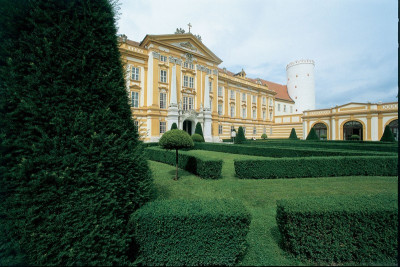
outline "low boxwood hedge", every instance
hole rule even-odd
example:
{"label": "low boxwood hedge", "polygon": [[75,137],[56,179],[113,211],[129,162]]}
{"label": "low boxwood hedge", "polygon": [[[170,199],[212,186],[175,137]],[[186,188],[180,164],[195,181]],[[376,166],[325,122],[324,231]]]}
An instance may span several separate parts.
{"label": "low boxwood hedge", "polygon": [[353,156],[351,157],[320,157],[298,158],[264,159],[258,160],[234,160],[234,165],[236,174],[239,178],[246,179],[260,179],[283,178],[320,177],[333,176],[348,176],[361,175],[366,176],[370,175],[385,176],[398,176],[398,156]]}
{"label": "low boxwood hedge", "polygon": [[397,263],[398,249],[398,204],[397,195],[386,195],[370,196],[332,196],[306,197],[277,201],[277,212],[276,219],[282,238],[282,246],[288,251],[301,258],[331,265],[347,262],[354,263],[369,263],[390,262]]}
{"label": "low boxwood hedge", "polygon": [[[361,156],[372,155],[370,152],[362,151],[331,150],[311,148],[309,149],[305,148],[293,147],[279,147],[269,146],[271,147],[244,145],[225,144],[215,143],[195,143],[194,149],[204,150],[237,154],[257,156],[272,157],[280,158],[283,157],[293,157],[336,156],[348,156],[357,155]],[[371,152],[377,155],[379,152]],[[378,154],[385,155],[382,153],[380,153]]]}
{"label": "low boxwood hedge", "polygon": [[135,263],[140,265],[149,266],[233,266],[246,251],[246,238],[251,220],[250,214],[240,202],[235,200],[180,200],[155,201],[147,204],[132,215],[130,224],[138,250],[138,254]]}
{"label": "low boxwood hedge", "polygon": [[[199,176],[206,179],[217,179],[221,178],[222,160],[212,160],[204,157],[188,155],[183,151],[179,151],[178,158],[179,156],[178,163],[179,168],[183,169]],[[175,166],[176,164],[176,155],[175,151],[171,151],[162,149],[158,147],[149,147],[145,149],[145,150],[150,160],[156,161],[164,163]]]}

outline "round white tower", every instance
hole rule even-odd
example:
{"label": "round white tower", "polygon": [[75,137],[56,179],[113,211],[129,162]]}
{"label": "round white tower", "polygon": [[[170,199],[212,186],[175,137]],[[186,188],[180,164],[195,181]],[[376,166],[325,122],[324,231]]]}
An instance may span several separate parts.
{"label": "round white tower", "polygon": [[287,87],[289,96],[295,101],[295,113],[301,113],[305,110],[311,110],[315,109],[315,89],[314,70],[315,62],[312,60],[299,60],[290,63],[286,66],[287,78]]}

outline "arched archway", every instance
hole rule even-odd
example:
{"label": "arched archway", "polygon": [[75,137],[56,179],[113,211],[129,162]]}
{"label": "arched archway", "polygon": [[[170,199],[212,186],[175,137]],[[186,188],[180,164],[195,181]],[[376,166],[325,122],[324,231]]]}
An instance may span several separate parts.
{"label": "arched archway", "polygon": [[328,128],[326,124],[320,121],[318,122],[317,122],[311,127],[314,128],[320,140],[324,139],[328,139]]}
{"label": "arched archway", "polygon": [[398,134],[399,130],[398,125],[398,119],[396,119],[398,118],[394,119],[387,124],[391,130],[396,141],[398,141]]}
{"label": "arched archway", "polygon": [[353,135],[358,135],[360,139],[358,140],[363,140],[363,136],[364,132],[363,129],[363,125],[361,122],[354,120],[350,120],[343,124],[343,140],[350,140],[350,137]]}

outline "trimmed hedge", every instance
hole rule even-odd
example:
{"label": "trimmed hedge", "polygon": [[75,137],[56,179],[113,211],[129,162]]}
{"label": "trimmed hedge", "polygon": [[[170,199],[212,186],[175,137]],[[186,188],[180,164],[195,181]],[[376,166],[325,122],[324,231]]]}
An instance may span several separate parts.
{"label": "trimmed hedge", "polygon": [[[207,158],[203,158],[198,156],[186,155],[184,151],[180,151],[178,155],[179,162],[178,164],[179,168],[183,169],[199,176],[206,179],[217,179],[221,178],[222,160],[211,160]],[[174,166],[176,165],[176,155],[175,151],[170,151],[162,149],[158,147],[149,147],[145,150],[150,160],[156,161],[168,164]]]}
{"label": "trimmed hedge", "polygon": [[[362,156],[371,155],[371,152],[362,151],[328,150],[319,149],[311,148],[310,149],[295,147],[273,147],[242,145],[229,144],[211,143],[195,143],[194,149],[220,152],[246,155],[259,156],[279,158],[286,157],[305,157],[338,156],[356,156],[354,155]],[[380,154],[384,156],[388,154]]]}
{"label": "trimmed hedge", "polygon": [[364,176],[374,175],[381,176],[398,176],[398,156],[354,156],[352,157],[323,157],[301,158],[286,158],[276,159],[254,160],[234,160],[235,172],[238,177],[244,179],[298,178],[307,177],[345,176],[363,175]]}
{"label": "trimmed hedge", "polygon": [[251,220],[250,214],[238,200],[212,200],[166,200],[149,203],[132,215],[130,222],[130,227],[134,234],[135,241],[138,246],[138,256],[135,263],[140,265],[149,266],[232,266],[237,262],[238,258],[244,255],[247,246],[246,238]]}
{"label": "trimmed hedge", "polygon": [[250,145],[262,147],[272,146],[279,147],[284,147],[288,146],[298,148],[307,148],[311,149],[315,148],[332,149],[354,150],[367,151],[387,152],[396,153],[398,152],[398,148],[397,144],[390,143],[386,143],[359,141],[339,141],[333,140],[315,141],[311,141],[301,140],[300,142],[288,140],[274,140],[268,139],[268,141],[264,140],[256,140],[259,142],[245,142],[245,145]]}
{"label": "trimmed hedge", "polygon": [[398,200],[395,194],[387,194],[372,196],[332,196],[306,197],[277,201],[277,214],[276,218],[279,230],[282,236],[282,244],[284,249],[300,258],[330,265],[347,262],[354,263],[367,263],[392,262],[396,266],[398,254]]}

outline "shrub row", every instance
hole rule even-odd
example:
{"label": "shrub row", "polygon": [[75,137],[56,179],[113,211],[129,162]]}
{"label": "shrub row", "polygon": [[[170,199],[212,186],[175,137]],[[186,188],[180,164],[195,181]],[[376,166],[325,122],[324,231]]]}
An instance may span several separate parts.
{"label": "shrub row", "polygon": [[331,265],[344,262],[360,263],[393,262],[396,266],[398,253],[398,214],[397,195],[384,195],[371,196],[333,196],[305,197],[288,200],[278,200],[276,220],[282,237],[282,246],[288,251],[301,258]]}
{"label": "shrub row", "polygon": [[165,200],[149,203],[133,214],[130,221],[130,227],[134,234],[134,239],[138,247],[138,256],[135,263],[146,266],[233,266],[246,250],[246,236],[248,232],[251,219],[249,213],[240,202],[233,200]]}
{"label": "shrub row", "polygon": [[300,157],[323,156],[351,156],[358,155],[360,156],[371,155],[371,152],[359,151],[332,150],[315,149],[315,148],[308,149],[295,147],[278,147],[250,146],[229,144],[207,143],[195,143],[194,149],[213,151],[237,154],[250,155],[255,156],[274,157],[278,158],[285,157]]}
{"label": "shrub row", "polygon": [[[178,164],[179,168],[183,169],[199,176],[206,179],[217,179],[221,178],[222,160],[214,160],[208,159],[204,157],[188,155],[183,151],[179,151],[178,158]],[[145,149],[149,159],[151,160],[160,162],[175,166],[176,164],[176,152],[162,149],[158,147],[149,147]]]}
{"label": "shrub row", "polygon": [[361,143],[363,142],[338,141],[307,141],[303,140],[294,142],[290,140],[285,141],[271,140],[266,141],[264,140],[260,140],[256,142],[250,142],[248,141],[244,143],[248,145],[261,146],[266,146],[283,147],[287,146],[294,147],[320,148],[327,149],[327,148],[332,149],[356,150],[363,151],[368,151],[387,152],[398,153],[398,147],[397,143],[386,143],[382,144],[378,143],[367,142]]}
{"label": "shrub row", "polygon": [[323,157],[301,158],[291,158],[252,160],[235,160],[234,163],[236,175],[240,178],[245,179],[293,178],[310,177],[341,176],[346,176],[361,175],[366,176],[370,175],[387,176],[397,176],[398,172],[398,156],[354,156],[352,157]]}

